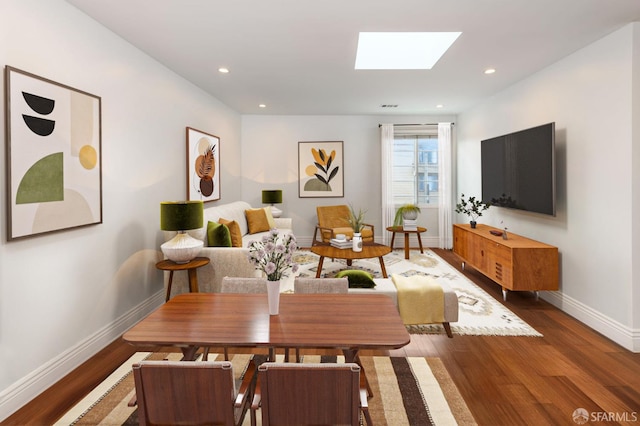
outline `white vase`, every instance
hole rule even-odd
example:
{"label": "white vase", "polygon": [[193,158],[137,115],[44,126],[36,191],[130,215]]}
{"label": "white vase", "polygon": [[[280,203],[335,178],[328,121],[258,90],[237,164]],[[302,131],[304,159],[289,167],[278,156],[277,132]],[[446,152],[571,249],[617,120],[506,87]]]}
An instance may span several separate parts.
{"label": "white vase", "polygon": [[280,280],[276,281],[267,281],[267,291],[269,310],[269,315],[278,315],[279,311],[280,287]]}
{"label": "white vase", "polygon": [[352,243],[352,248],[354,252],[361,252],[362,250],[362,245],[363,243],[361,233],[355,233],[353,234]]}

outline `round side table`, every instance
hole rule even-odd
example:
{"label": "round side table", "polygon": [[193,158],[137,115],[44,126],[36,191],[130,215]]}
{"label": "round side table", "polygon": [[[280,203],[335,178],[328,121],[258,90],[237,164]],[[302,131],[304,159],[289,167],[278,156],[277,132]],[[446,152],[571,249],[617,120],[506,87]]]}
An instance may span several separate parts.
{"label": "round side table", "polygon": [[395,237],[396,233],[404,233],[404,245],[405,259],[409,259],[410,255],[410,251],[409,240],[410,234],[416,234],[418,241],[421,254],[424,253],[420,234],[427,231],[427,229],[423,227],[418,226],[416,230],[404,230],[402,226],[392,226],[386,228],[387,231],[392,232],[392,237],[390,246],[392,250],[393,249]]}
{"label": "round side table", "polygon": [[171,292],[173,275],[174,271],[186,270],[188,272],[189,286],[190,292],[199,292],[197,278],[197,268],[207,265],[210,261],[210,259],[206,257],[197,257],[186,263],[177,263],[168,259],[162,260],[156,264],[156,268],[170,272],[169,277],[166,294],[165,302],[169,300]]}

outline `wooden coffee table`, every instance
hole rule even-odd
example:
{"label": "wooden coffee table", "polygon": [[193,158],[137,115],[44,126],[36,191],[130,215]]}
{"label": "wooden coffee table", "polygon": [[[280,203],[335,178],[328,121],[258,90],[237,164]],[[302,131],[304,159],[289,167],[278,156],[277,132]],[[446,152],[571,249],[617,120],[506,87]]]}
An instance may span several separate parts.
{"label": "wooden coffee table", "polygon": [[334,247],[326,243],[321,243],[311,247],[312,252],[320,256],[320,257],[317,269],[316,278],[320,278],[325,257],[348,260],[348,262],[355,259],[378,258],[380,263],[382,275],[384,278],[388,278],[385,266],[383,256],[391,252],[391,248],[388,246],[376,243],[364,243],[361,252],[356,252],[349,248],[341,249]]}

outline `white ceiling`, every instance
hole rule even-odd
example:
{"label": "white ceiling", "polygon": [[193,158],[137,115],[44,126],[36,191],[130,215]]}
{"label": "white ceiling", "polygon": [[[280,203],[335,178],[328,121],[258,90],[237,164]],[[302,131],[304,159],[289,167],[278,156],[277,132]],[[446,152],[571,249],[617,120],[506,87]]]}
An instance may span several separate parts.
{"label": "white ceiling", "polygon": [[[640,20],[640,0],[325,0],[312,2],[303,0],[66,0],[73,5],[174,71],[242,114],[456,114],[631,22]],[[451,48],[431,70],[391,71],[353,70],[359,31],[463,31]],[[484,75],[483,70],[489,67],[498,69],[494,75]],[[225,75],[218,73],[218,67],[229,67],[230,73]],[[381,108],[381,104],[398,104],[394,109]],[[259,103],[267,104],[267,108],[258,108]]]}

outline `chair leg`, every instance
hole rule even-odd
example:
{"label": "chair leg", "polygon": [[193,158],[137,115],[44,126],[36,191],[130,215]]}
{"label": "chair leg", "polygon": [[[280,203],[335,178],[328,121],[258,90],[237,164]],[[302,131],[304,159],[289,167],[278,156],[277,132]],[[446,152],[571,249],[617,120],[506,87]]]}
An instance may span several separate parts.
{"label": "chair leg", "polygon": [[446,331],[447,335],[449,338],[453,338],[452,329],[451,331],[450,323],[448,322],[444,322],[442,323]]}

